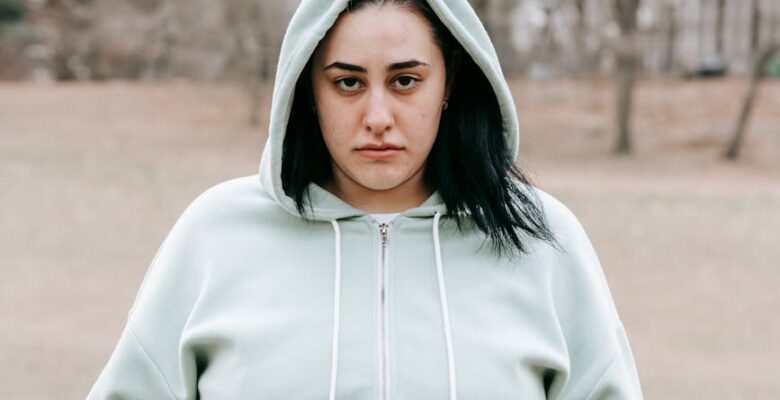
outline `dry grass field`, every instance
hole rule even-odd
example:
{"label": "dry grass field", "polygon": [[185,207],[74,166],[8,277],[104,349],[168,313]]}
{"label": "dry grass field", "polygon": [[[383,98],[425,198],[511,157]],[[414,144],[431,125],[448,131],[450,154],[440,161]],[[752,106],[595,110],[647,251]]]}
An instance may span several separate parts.
{"label": "dry grass field", "polygon": [[[780,82],[768,82],[761,93],[740,162],[732,163],[720,159],[744,89],[741,80],[700,81],[654,80],[642,82],[637,93],[634,156],[611,156],[612,99],[609,82],[514,82],[522,126],[521,162],[536,184],[561,199],[578,215],[596,247],[632,344],[647,399],[776,399],[780,390],[780,160]],[[120,83],[47,85],[0,84],[0,377],[0,399],[83,399],[113,349],[140,281],[158,245],[186,205],[207,187],[226,179],[256,173],[265,132],[246,125],[244,95],[232,86],[181,83],[136,84]]]}

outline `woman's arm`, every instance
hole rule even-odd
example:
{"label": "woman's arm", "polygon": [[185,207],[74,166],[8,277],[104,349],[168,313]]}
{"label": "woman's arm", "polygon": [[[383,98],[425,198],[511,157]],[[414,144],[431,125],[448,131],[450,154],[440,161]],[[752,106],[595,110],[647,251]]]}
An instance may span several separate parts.
{"label": "woman's arm", "polygon": [[120,338],[107,364],[87,396],[87,400],[174,399],[195,399],[197,395],[197,368],[195,357],[182,346],[181,336],[198,296],[203,278],[204,255],[200,253],[205,240],[203,222],[202,207],[194,206],[200,202],[196,200],[179,219],[157,252],[145,276],[128,315],[128,319]]}
{"label": "woman's arm", "polygon": [[108,363],[103,370],[98,379],[87,396],[87,400],[120,399],[179,399],[162,370],[143,345],[131,326],[127,324]]}
{"label": "woman's arm", "polygon": [[540,193],[552,228],[563,248],[554,267],[552,284],[556,314],[567,345],[569,357],[569,373],[556,376],[549,387],[548,398],[560,400],[633,400],[642,398],[641,388],[627,334],[620,319],[597,255],[582,225],[567,207],[546,193]]}

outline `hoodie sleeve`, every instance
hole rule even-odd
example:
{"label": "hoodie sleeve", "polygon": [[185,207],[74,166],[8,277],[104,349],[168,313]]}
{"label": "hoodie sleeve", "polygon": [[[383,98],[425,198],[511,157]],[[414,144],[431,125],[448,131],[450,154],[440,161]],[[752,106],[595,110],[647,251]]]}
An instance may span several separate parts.
{"label": "hoodie sleeve", "polygon": [[565,339],[569,357],[569,372],[555,375],[549,387],[548,398],[559,400],[633,400],[642,398],[641,388],[632,353],[626,332],[618,314],[597,255],[582,225],[567,207],[546,193],[542,193],[543,202],[550,224],[562,247],[562,251],[558,253],[558,261],[554,266],[551,282],[555,307],[561,330]]}
{"label": "hoodie sleeve", "polygon": [[147,271],[130,309],[125,327],[109,360],[87,396],[87,400],[195,399],[197,394],[197,368],[194,356],[181,343],[182,333],[196,301],[203,273],[200,265],[203,261],[198,251],[204,241],[195,221],[202,218],[202,207],[195,206],[197,199],[179,219],[158,250]]}
{"label": "hoodie sleeve", "polygon": [[150,355],[138,338],[130,325],[127,325],[107,365],[87,396],[87,400],[97,400],[110,399],[114,400],[137,399],[177,399],[172,387],[168,380],[156,362]]}

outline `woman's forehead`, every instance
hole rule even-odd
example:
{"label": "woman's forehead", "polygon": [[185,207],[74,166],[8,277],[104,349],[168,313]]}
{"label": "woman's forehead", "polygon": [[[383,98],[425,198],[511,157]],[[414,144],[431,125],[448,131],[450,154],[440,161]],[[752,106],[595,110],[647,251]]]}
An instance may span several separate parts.
{"label": "woman's forehead", "polygon": [[421,16],[408,8],[394,5],[362,7],[357,11],[342,14],[318,47],[321,57],[320,63],[327,64],[338,61],[347,62],[365,62],[378,59],[394,62],[415,59],[428,63],[432,55],[439,51],[429,23]]}

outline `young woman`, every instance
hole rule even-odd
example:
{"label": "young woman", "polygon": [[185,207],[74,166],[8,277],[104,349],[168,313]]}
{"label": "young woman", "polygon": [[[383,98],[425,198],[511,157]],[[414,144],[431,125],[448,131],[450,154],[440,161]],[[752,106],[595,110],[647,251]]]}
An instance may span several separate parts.
{"label": "young woman", "polygon": [[514,105],[489,38],[466,0],[303,0],[290,23],[281,52],[271,112],[270,131],[258,175],[229,181],[208,190],[190,205],[159,249],[130,311],[128,322],[113,355],[87,398],[91,399],[640,399],[641,391],[630,348],[596,255],[580,223],[563,204],[531,185],[513,165],[518,148],[518,124]]}

